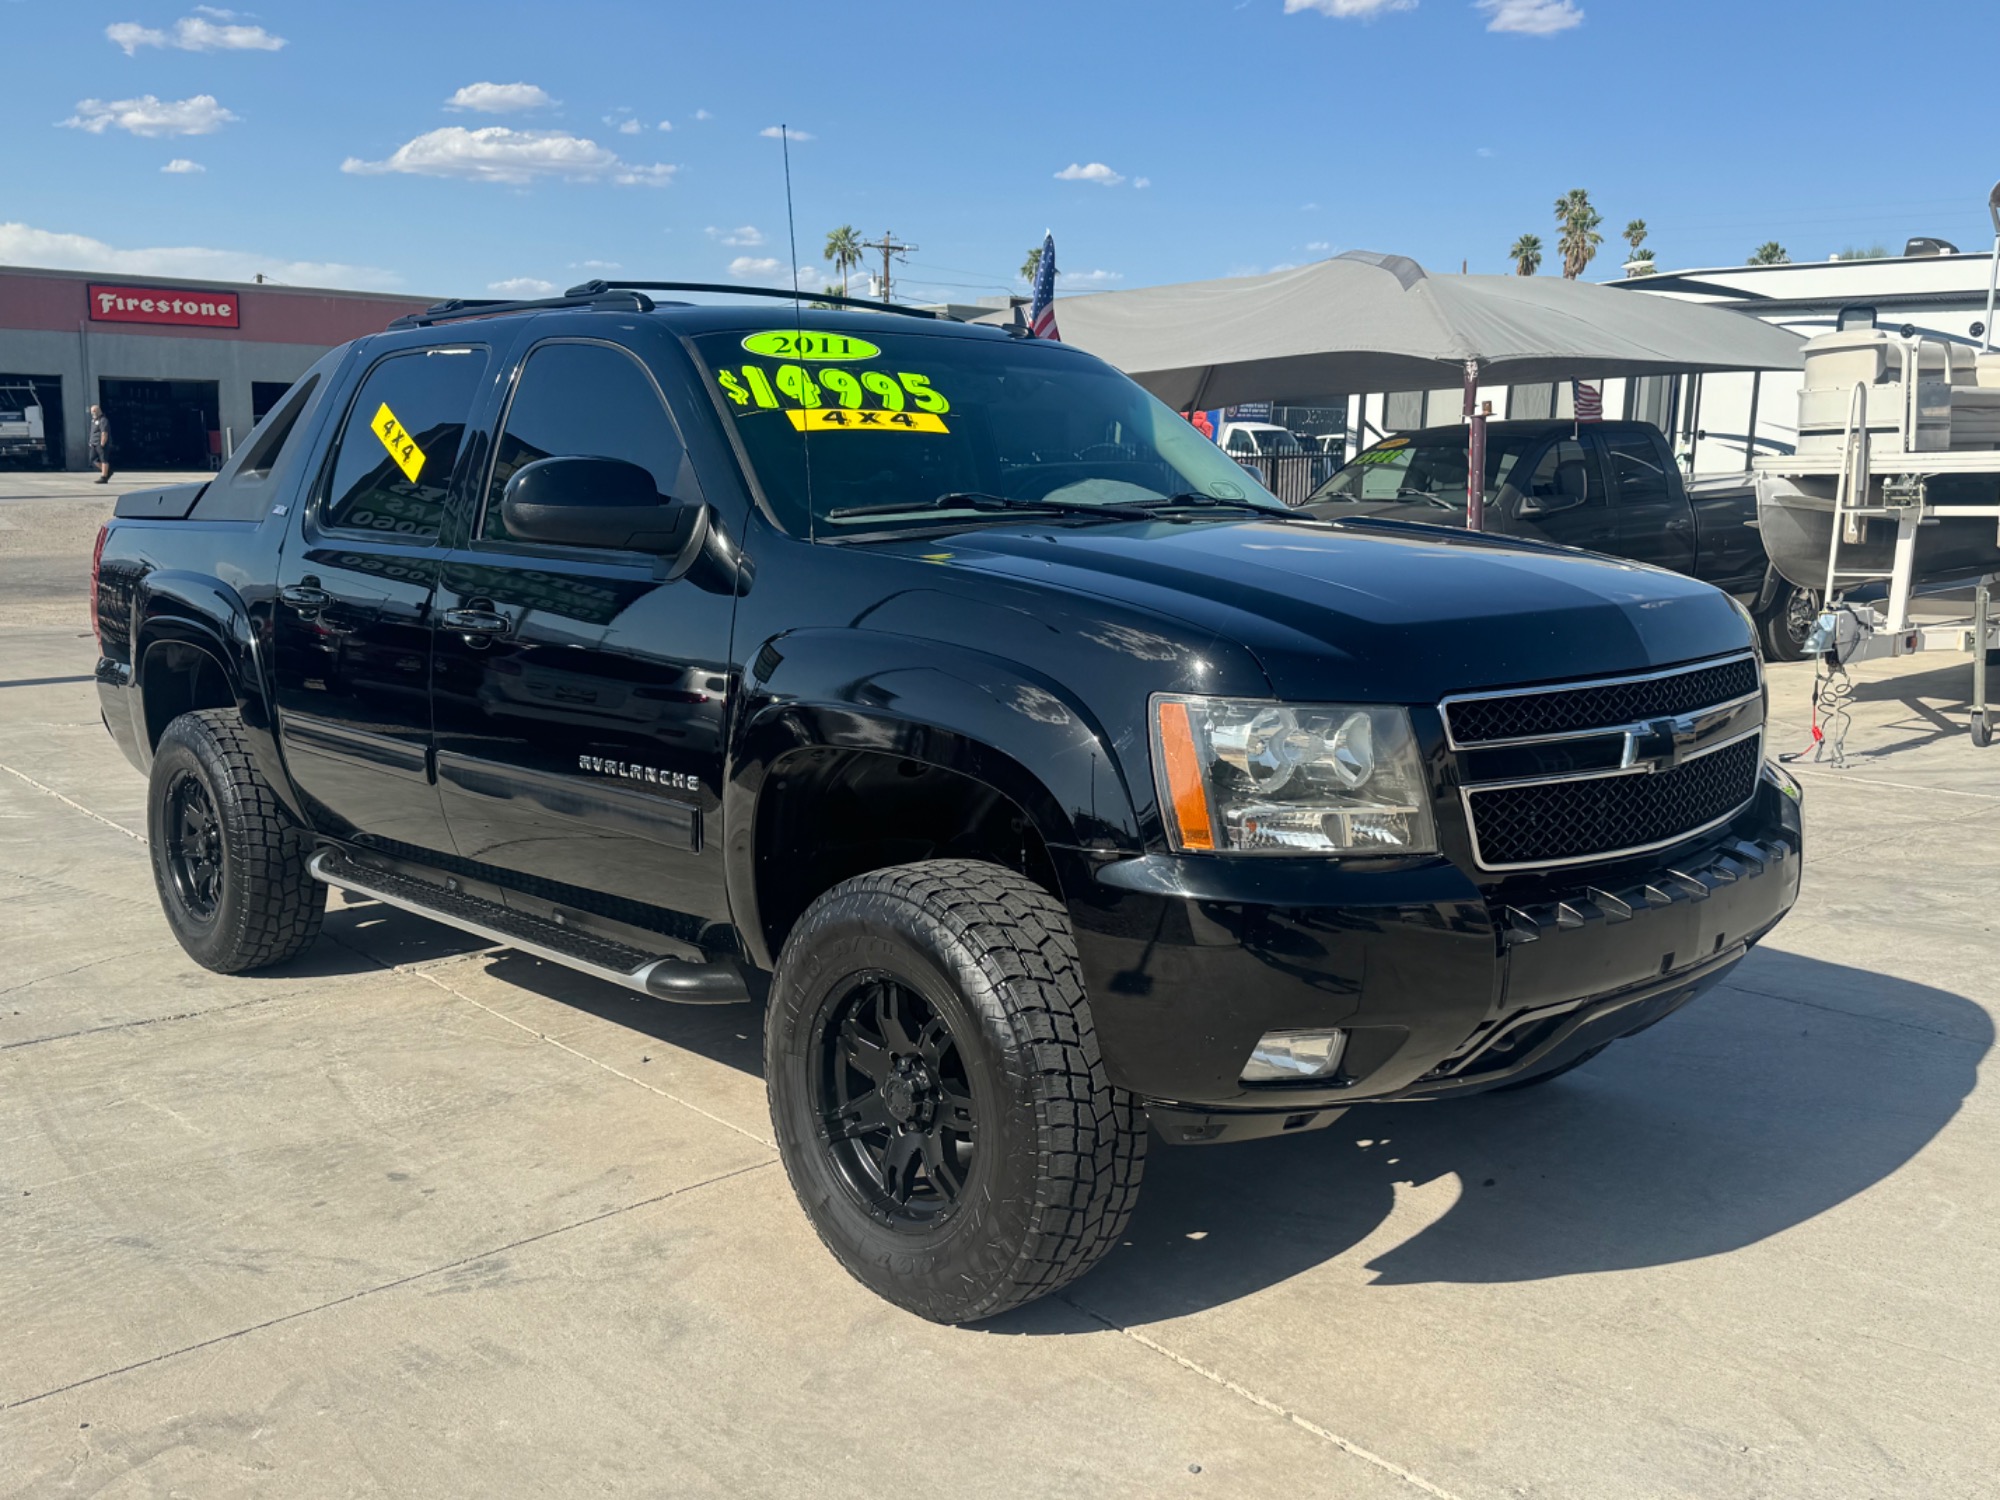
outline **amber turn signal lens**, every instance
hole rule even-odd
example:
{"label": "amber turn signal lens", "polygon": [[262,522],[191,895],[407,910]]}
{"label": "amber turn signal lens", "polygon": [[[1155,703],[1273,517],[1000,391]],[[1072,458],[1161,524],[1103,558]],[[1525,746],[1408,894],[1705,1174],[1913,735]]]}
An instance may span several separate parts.
{"label": "amber turn signal lens", "polygon": [[1171,814],[1177,826],[1177,843],[1182,849],[1212,851],[1215,845],[1206,789],[1187,704],[1170,700],[1157,703],[1160,744],[1170,797]]}

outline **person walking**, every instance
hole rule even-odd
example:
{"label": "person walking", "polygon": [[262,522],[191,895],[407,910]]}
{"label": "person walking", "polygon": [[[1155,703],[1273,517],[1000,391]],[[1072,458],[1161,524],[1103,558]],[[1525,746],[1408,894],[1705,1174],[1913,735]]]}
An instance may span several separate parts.
{"label": "person walking", "polygon": [[94,482],[107,485],[112,476],[111,451],[112,446],[110,426],[101,406],[93,404],[90,408],[89,443],[88,456],[90,463],[99,469],[100,477]]}

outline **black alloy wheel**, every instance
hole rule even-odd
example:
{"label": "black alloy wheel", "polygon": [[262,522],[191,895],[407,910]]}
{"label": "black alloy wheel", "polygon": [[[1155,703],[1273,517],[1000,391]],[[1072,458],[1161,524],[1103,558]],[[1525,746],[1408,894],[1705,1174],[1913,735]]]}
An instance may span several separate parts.
{"label": "black alloy wheel", "polygon": [[972,1087],[956,1036],[942,1012],[911,985],[884,971],[856,975],[846,995],[822,1013],[817,1046],[820,1062],[816,1104],[831,1155],[848,1187],[876,1220],[892,1227],[929,1228],[956,1210],[972,1169],[978,1130]]}
{"label": "black alloy wheel", "polygon": [[766,1074],[775,1136],[790,1183],[824,1244],[859,1282],[896,1305],[933,1321],[956,1324],[988,1319],[1067,1285],[1119,1243],[1137,1198],[1148,1136],[1140,1102],[1109,1082],[1067,913],[1052,894],[1015,870],[976,860],[933,860],[860,874],[823,893],[791,929],[780,956],[767,1015]]}
{"label": "black alloy wheel", "polygon": [[176,777],[169,790],[168,829],[166,856],[170,877],[190,916],[200,923],[212,922],[219,906],[225,858],[221,824],[207,789],[198,776],[187,770]]}
{"label": "black alloy wheel", "polygon": [[313,843],[263,776],[239,715],[234,710],[204,709],[179,716],[168,725],[155,747],[146,809],[150,860],[163,912],[177,941],[194,960],[215,972],[238,973],[285,961],[311,945],[322,927],[327,890],[306,867]]}

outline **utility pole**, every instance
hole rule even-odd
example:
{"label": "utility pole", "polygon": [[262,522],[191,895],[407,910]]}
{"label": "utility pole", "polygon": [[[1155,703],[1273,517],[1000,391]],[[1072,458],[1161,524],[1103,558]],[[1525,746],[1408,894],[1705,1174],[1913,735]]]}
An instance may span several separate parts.
{"label": "utility pole", "polygon": [[915,245],[896,242],[892,230],[885,230],[882,241],[862,241],[862,249],[881,251],[882,257],[882,275],[880,293],[881,301],[891,301],[891,283],[892,257],[901,256],[921,248]]}

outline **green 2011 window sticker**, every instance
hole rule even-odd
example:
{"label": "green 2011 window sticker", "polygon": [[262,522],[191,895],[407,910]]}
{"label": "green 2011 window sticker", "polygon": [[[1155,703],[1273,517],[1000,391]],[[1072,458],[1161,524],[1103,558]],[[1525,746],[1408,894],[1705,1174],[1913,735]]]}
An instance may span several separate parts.
{"label": "green 2011 window sticker", "polygon": [[742,341],[742,348],[751,353],[775,358],[817,361],[849,361],[873,359],[881,355],[879,347],[865,340],[848,335],[815,331],[771,330],[748,335]]}

